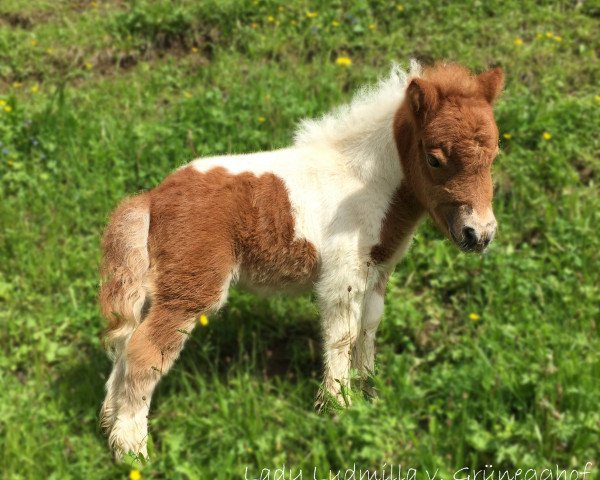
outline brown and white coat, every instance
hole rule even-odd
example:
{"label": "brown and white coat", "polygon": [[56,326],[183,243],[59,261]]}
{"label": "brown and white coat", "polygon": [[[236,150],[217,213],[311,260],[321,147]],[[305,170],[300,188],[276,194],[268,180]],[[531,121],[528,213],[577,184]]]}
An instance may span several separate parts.
{"label": "brown and white coat", "polygon": [[[236,285],[261,294],[314,290],[320,307],[324,350],[324,390],[340,400],[353,366],[363,377],[374,370],[375,335],[384,309],[384,295],[387,279],[409,244],[414,231],[424,213],[429,212],[439,227],[465,250],[482,250],[492,238],[496,223],[491,212],[491,178],[488,174],[498,141],[490,106],[501,88],[502,72],[493,70],[476,78],[458,66],[441,66],[424,75],[414,62],[408,74],[395,66],[389,76],[371,89],[361,91],[351,103],[320,119],[303,121],[291,147],[275,151],[197,159],[170,174],[157,188],[126,200],[114,211],[103,239],[101,307],[109,323],[106,339],[115,361],[102,411],[102,422],[117,457],[129,451],[146,455],[147,418],[153,387],[176,359],[199,314],[215,312],[225,303],[230,287]],[[439,167],[431,164],[431,154],[448,169],[459,147],[466,152],[444,176]],[[462,185],[448,187],[458,178],[479,184],[469,193],[462,192]],[[454,87],[465,102],[445,102]]]}

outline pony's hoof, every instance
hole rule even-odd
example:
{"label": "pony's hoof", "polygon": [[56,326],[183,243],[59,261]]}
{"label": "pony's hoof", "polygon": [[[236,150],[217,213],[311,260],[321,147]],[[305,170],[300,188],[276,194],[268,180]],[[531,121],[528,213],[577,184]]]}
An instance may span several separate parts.
{"label": "pony's hoof", "polygon": [[116,421],[109,435],[109,445],[117,462],[122,462],[128,457],[141,462],[148,460],[147,443],[147,424],[141,425],[133,419],[129,419],[123,420],[120,416]]}
{"label": "pony's hoof", "polygon": [[113,457],[116,463],[127,463],[138,464],[143,465],[149,461],[147,450],[147,446],[144,444],[138,451],[130,450],[126,451],[121,447],[112,447]]}

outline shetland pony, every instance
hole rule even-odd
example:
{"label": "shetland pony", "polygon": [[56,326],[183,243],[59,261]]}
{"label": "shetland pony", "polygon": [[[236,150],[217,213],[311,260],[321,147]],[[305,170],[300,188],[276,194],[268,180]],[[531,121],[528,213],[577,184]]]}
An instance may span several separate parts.
{"label": "shetland pony", "polygon": [[303,120],[291,147],[269,152],[202,158],[181,167],[152,190],[124,200],[114,212],[104,233],[100,305],[108,323],[105,339],[114,363],[100,417],[117,459],[127,452],[146,455],[147,419],[151,397],[158,380],[172,367],[199,315],[217,312],[225,303],[231,286],[236,285],[258,293],[315,291],[320,309],[324,352],[323,391],[341,401],[349,380],[349,370],[354,367],[363,377],[373,371],[375,335],[383,312],[386,281],[408,246],[419,221],[428,213],[440,230],[463,251],[482,252],[493,238],[497,223],[492,212],[492,162],[498,151],[498,132],[491,107],[503,88],[503,73],[498,67],[476,76],[457,64],[441,64],[423,70],[414,61],[408,74],[397,67],[376,86],[361,91],[352,102],[317,120]]}

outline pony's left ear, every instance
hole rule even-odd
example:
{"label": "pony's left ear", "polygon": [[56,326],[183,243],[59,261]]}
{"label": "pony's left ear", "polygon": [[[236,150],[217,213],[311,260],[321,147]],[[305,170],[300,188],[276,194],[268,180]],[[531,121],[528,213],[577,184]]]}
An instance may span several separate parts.
{"label": "pony's left ear", "polygon": [[496,67],[485,72],[477,76],[477,78],[482,94],[489,103],[492,104],[496,101],[502,91],[504,84],[504,74],[502,68]]}
{"label": "pony's left ear", "polygon": [[411,111],[415,120],[421,125],[424,124],[428,113],[436,108],[438,101],[438,95],[434,85],[427,81],[421,78],[415,78],[409,84],[406,91],[406,95],[409,105]]}

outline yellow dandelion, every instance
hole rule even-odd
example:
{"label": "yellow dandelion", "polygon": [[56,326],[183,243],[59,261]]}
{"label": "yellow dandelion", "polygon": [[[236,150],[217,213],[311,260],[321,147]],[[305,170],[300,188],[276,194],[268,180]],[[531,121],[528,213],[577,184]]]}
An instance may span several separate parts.
{"label": "yellow dandelion", "polygon": [[197,47],[192,47],[191,50],[192,53],[197,53],[199,51]]}
{"label": "yellow dandelion", "polygon": [[340,56],[339,58],[338,56],[335,62],[338,66],[348,67],[352,65],[352,59],[346,56]]}
{"label": "yellow dandelion", "polygon": [[307,11],[306,14],[307,17],[310,18],[316,18],[318,16],[318,12],[316,11]]}
{"label": "yellow dandelion", "polygon": [[285,9],[283,6],[279,6],[278,9],[279,12],[283,12]]}
{"label": "yellow dandelion", "polygon": [[188,98],[192,98],[193,94],[188,91],[183,91],[183,93],[184,97]]}
{"label": "yellow dandelion", "polygon": [[510,133],[504,133],[503,136],[504,139],[509,140],[512,138],[512,134]]}
{"label": "yellow dandelion", "polygon": [[554,40],[558,42],[562,42],[562,37],[560,36],[556,36],[555,35]]}
{"label": "yellow dandelion", "polygon": [[554,36],[553,32],[549,31],[547,32],[545,33],[547,34],[545,34],[547,38],[552,38]]}
{"label": "yellow dandelion", "polygon": [[37,93],[39,90],[39,84],[35,83],[37,84],[32,85],[30,89],[31,92],[33,93]]}
{"label": "yellow dandelion", "polygon": [[523,45],[523,41],[522,38],[518,37],[517,36],[514,40],[514,44],[517,46],[519,46]]}
{"label": "yellow dandelion", "polygon": [[473,312],[469,314],[469,319],[474,322],[480,320],[481,316],[474,312]]}
{"label": "yellow dandelion", "polygon": [[595,97],[595,101],[599,103],[600,103],[600,95],[596,95]]}
{"label": "yellow dandelion", "polygon": [[46,51],[46,53],[50,55],[54,54],[54,49],[52,48],[48,48]]}
{"label": "yellow dandelion", "polygon": [[371,30],[375,30],[377,29],[377,25],[374,23],[370,23],[368,26],[369,29]]}
{"label": "yellow dandelion", "polygon": [[6,105],[7,104],[6,100],[2,99],[0,99],[0,107],[2,107]]}
{"label": "yellow dandelion", "polygon": [[273,23],[275,22],[275,18],[271,15],[270,14],[267,18],[267,20],[269,23]]}
{"label": "yellow dandelion", "polygon": [[340,22],[336,20],[333,20],[331,23],[331,25],[335,28],[336,28],[340,26]]}
{"label": "yellow dandelion", "polygon": [[14,161],[12,159],[8,159],[10,160],[7,160],[7,164],[10,168],[11,167],[14,165]]}
{"label": "yellow dandelion", "polygon": [[199,318],[199,322],[201,326],[205,327],[207,326],[209,322],[208,318],[205,314],[201,314]]}
{"label": "yellow dandelion", "polygon": [[263,116],[259,116],[257,119],[259,123],[264,123],[266,120],[267,119]]}
{"label": "yellow dandelion", "polygon": [[85,69],[90,70],[92,69],[92,63],[90,62],[86,62],[84,66],[85,66]]}
{"label": "yellow dandelion", "polygon": [[99,6],[98,5],[96,1],[92,1],[90,4],[91,8],[95,9]]}
{"label": "yellow dandelion", "polygon": [[140,471],[136,469],[134,469],[130,471],[129,478],[131,480],[141,480],[142,476]]}
{"label": "yellow dandelion", "polygon": [[4,105],[4,110],[7,114],[8,113],[12,112],[13,109],[12,108],[10,105],[6,105],[5,107]]}
{"label": "yellow dandelion", "polygon": [[14,83],[13,81],[12,87],[15,89],[20,89],[22,87],[22,83],[17,81],[15,81]]}
{"label": "yellow dandelion", "polygon": [[396,7],[397,11],[402,12],[406,9],[405,8],[403,4],[400,4],[396,5]]}
{"label": "yellow dandelion", "polygon": [[547,141],[549,141],[552,137],[551,133],[550,133],[546,131],[542,134],[542,138]]}
{"label": "yellow dandelion", "polygon": [[33,39],[31,39],[30,44],[33,47],[37,46],[38,42],[35,38]]}

